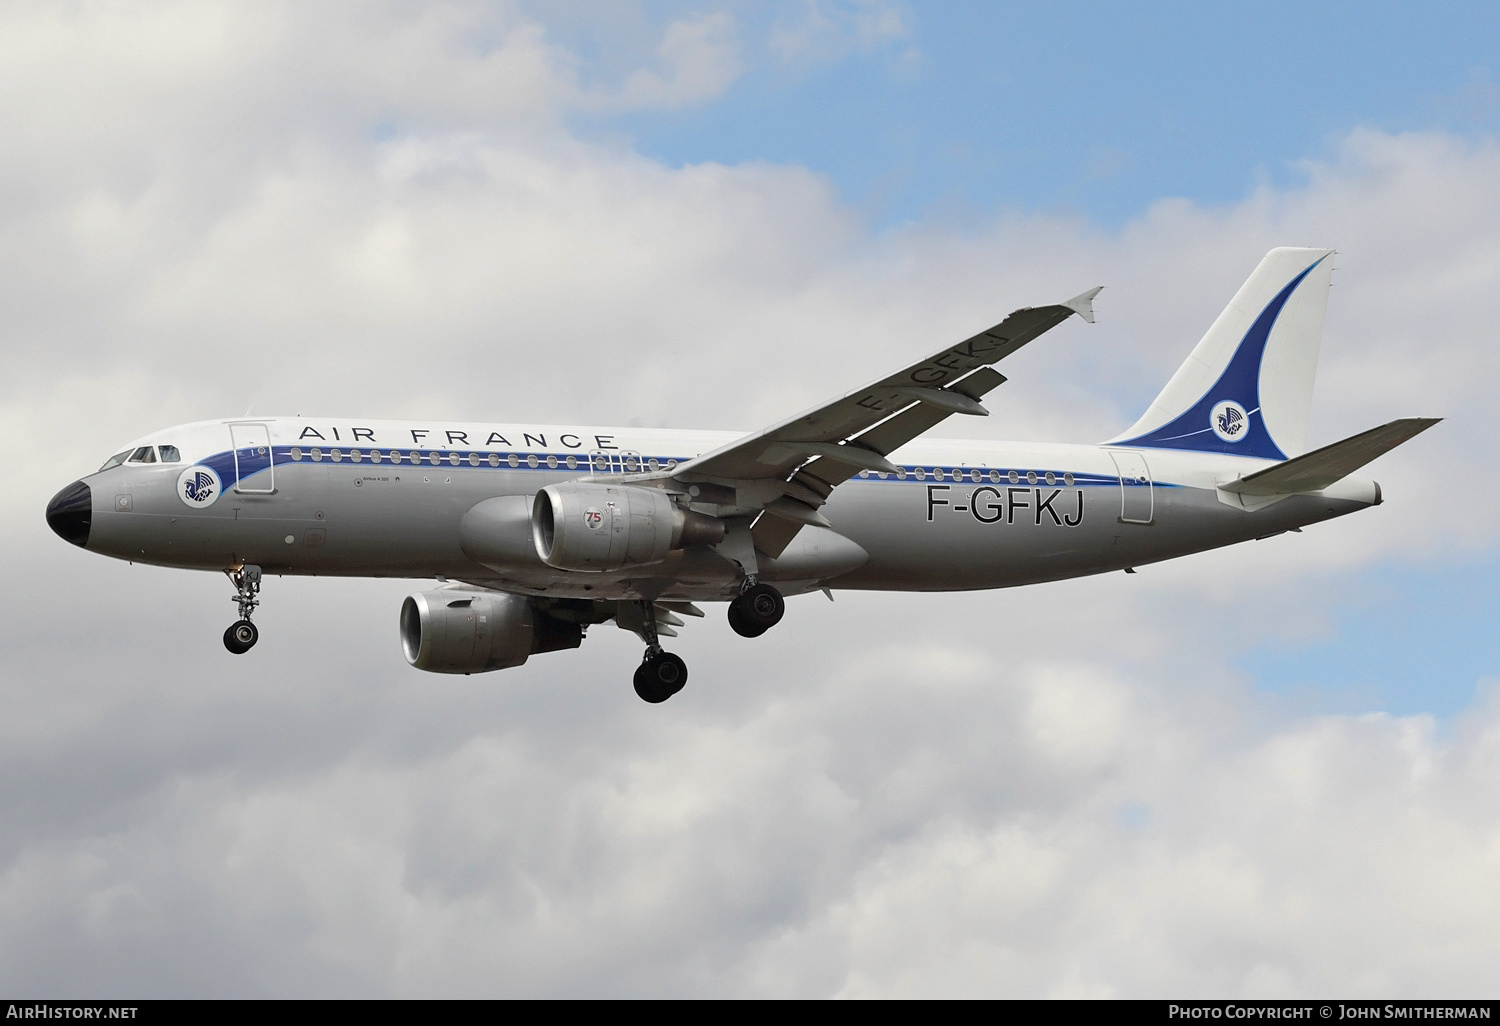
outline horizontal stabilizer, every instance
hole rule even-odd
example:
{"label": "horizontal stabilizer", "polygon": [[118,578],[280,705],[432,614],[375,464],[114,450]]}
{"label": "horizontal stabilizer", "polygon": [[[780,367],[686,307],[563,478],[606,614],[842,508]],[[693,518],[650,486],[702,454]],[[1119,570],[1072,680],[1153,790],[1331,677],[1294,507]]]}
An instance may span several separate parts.
{"label": "horizontal stabilizer", "polygon": [[1437,423],[1442,418],[1405,418],[1377,427],[1221,486],[1224,490],[1252,496],[1285,495],[1323,490]]}

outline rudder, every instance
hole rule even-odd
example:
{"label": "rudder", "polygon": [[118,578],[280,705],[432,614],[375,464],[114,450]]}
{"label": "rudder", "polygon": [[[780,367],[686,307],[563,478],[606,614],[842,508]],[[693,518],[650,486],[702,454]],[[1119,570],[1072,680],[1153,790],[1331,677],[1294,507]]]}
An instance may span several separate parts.
{"label": "rudder", "polygon": [[1105,444],[1215,452],[1280,460],[1303,453],[1332,268],[1333,250],[1284,247],[1268,253],[1135,426]]}

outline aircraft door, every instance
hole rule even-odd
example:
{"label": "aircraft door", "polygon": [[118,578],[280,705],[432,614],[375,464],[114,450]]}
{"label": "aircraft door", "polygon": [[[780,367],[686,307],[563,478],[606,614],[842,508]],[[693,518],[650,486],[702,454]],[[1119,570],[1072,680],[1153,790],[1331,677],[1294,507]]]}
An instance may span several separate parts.
{"label": "aircraft door", "polygon": [[1110,454],[1116,465],[1121,489],[1121,510],[1119,521],[1123,523],[1151,524],[1154,513],[1154,489],[1148,465],[1142,452],[1111,449]]}
{"label": "aircraft door", "polygon": [[273,453],[267,424],[262,423],[242,423],[230,425],[236,479],[234,489],[238,494],[270,494],[275,492]]}

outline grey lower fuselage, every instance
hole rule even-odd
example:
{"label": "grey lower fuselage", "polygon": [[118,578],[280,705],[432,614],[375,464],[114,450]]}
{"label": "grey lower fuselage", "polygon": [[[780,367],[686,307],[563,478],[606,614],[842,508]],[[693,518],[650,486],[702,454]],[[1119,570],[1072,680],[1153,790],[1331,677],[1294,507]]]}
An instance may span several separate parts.
{"label": "grey lower fuselage", "polygon": [[[532,595],[598,599],[730,599],[740,589],[740,568],[711,548],[690,547],[654,564],[605,573],[560,570],[547,565],[516,538],[505,558],[476,557],[464,534],[464,516],[485,500],[514,495],[517,510],[545,485],[584,478],[605,482],[706,451],[734,434],[664,430],[483,427],[447,432],[396,424],[376,424],[350,443],[321,422],[297,420],[246,422],[197,424],[155,433],[146,441],[169,442],[184,452],[183,463],[120,465],[84,478],[93,495],[87,549],[131,561],[214,571],[255,563],[267,574],[451,579]],[[1212,454],[1106,446],[921,439],[890,455],[901,474],[866,473],[837,488],[821,511],[832,529],[807,527],[779,559],[762,561],[761,576],[790,594],[820,588],[937,591],[1001,588],[1113,571],[1295,529],[1379,503],[1378,485],[1350,476],[1328,490],[1256,502],[1217,487],[1265,465],[1265,461]],[[182,474],[196,465],[214,468],[219,480],[216,498],[200,508],[182,499]],[[448,444],[454,436],[507,440],[495,445]],[[257,456],[254,434],[263,430],[267,444]]]}

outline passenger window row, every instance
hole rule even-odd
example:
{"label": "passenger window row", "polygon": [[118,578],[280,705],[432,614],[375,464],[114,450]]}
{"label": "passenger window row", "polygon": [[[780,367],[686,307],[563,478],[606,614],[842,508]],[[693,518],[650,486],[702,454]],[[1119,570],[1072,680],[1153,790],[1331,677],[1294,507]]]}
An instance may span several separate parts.
{"label": "passenger window row", "polygon": [[[567,470],[588,469],[590,464],[589,456],[571,454],[557,455],[517,454],[441,451],[391,449],[385,452],[378,449],[368,450],[312,447],[306,450],[295,445],[286,451],[292,462],[307,459],[317,463],[327,459],[337,463],[347,459],[356,463],[366,460],[378,464],[384,461],[394,464],[405,462],[415,465],[425,462],[433,467],[445,463],[455,467],[465,463],[474,468],[486,464],[491,467],[500,466],[557,469],[564,466]],[[642,462],[638,456],[631,455],[623,460],[625,471],[676,469],[678,459],[659,460],[654,457]],[[610,465],[605,457],[596,457],[593,465],[601,471]]]}

